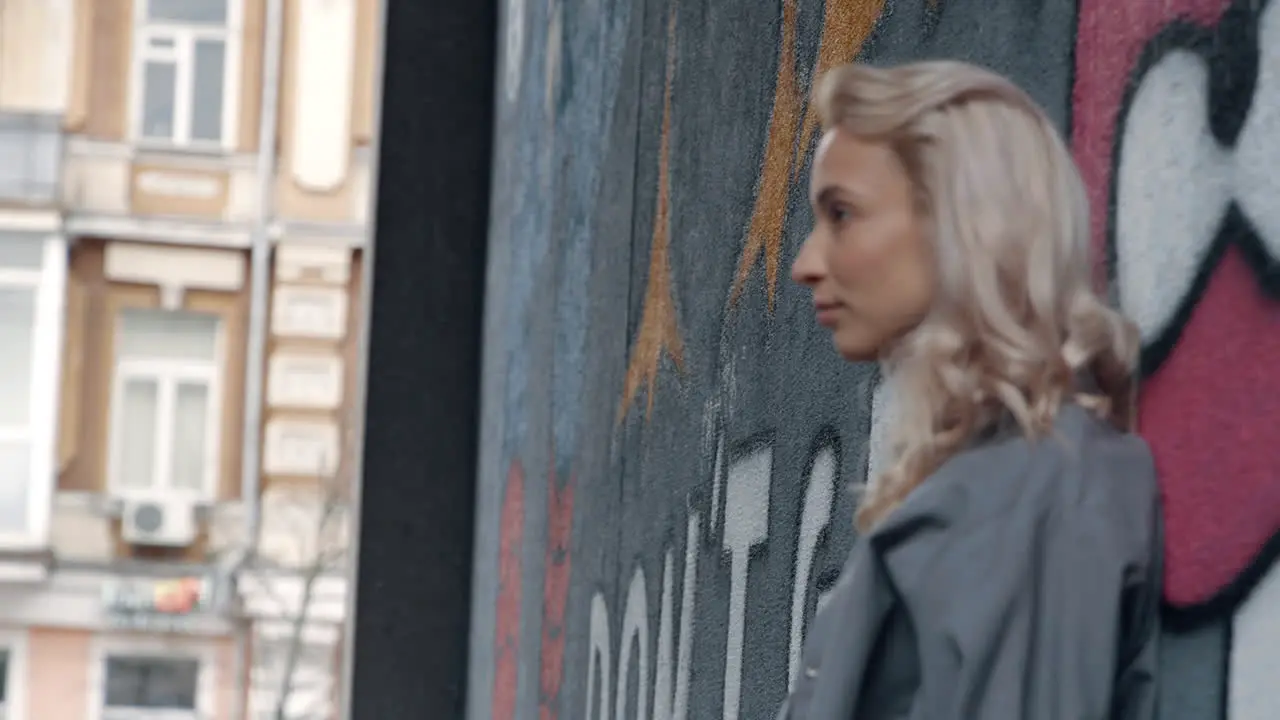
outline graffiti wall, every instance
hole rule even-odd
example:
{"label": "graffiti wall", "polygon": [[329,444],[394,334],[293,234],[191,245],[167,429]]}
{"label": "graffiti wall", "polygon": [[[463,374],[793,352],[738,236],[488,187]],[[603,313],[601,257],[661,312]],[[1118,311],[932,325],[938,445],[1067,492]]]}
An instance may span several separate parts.
{"label": "graffiti wall", "polygon": [[810,221],[804,186],[818,124],[806,97],[822,69],[855,58],[880,63],[949,56],[979,62],[1010,76],[1043,104],[1069,137],[1092,194],[1098,255],[1118,301],[1143,328],[1145,384],[1141,422],[1163,476],[1168,532],[1162,717],[1166,720],[1262,720],[1280,704],[1280,571],[1269,572],[1280,542],[1280,203],[1280,0],[760,0],[504,0],[484,356],[485,376],[469,704],[471,720],[772,718],[793,677],[803,635],[853,540],[851,519],[860,486],[877,465],[883,407],[875,368],[840,363],[811,316],[808,298],[785,278]]}

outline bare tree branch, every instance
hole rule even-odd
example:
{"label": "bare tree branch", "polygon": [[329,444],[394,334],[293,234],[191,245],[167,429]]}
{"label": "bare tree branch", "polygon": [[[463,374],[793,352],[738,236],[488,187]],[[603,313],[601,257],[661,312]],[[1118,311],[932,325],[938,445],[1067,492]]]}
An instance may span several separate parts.
{"label": "bare tree branch", "polygon": [[[312,551],[302,574],[302,594],[300,607],[293,617],[275,711],[275,720],[301,720],[289,716],[287,707],[296,688],[296,678],[305,643],[304,632],[311,613],[318,580],[347,556],[347,539],[342,524],[346,493],[341,485],[342,472],[319,482],[321,490],[320,505],[311,547],[307,549]],[[328,543],[335,541],[335,547],[325,547]]]}
{"label": "bare tree branch", "polygon": [[[327,714],[324,709],[333,701],[331,688],[326,691],[325,682],[332,684],[332,669],[314,676],[308,671],[314,659],[307,657],[315,646],[307,642],[307,635],[314,623],[315,603],[323,596],[319,590],[321,580],[343,571],[349,562],[350,506],[348,502],[354,480],[350,471],[360,446],[360,420],[349,412],[342,420],[341,459],[333,472],[317,472],[314,492],[276,509],[275,518],[286,521],[292,516],[295,527],[284,530],[284,536],[294,542],[296,562],[282,563],[269,548],[262,547],[264,534],[249,539],[250,547],[245,568],[257,568],[257,573],[243,573],[242,577],[253,575],[252,581],[278,609],[279,619],[288,623],[283,645],[275,643],[270,668],[281,667],[272,715],[277,720],[314,720]],[[301,580],[300,597],[293,586],[286,592],[277,579],[286,571],[291,583]],[[270,672],[269,682],[276,680],[275,672]],[[308,707],[297,707],[301,701]]]}

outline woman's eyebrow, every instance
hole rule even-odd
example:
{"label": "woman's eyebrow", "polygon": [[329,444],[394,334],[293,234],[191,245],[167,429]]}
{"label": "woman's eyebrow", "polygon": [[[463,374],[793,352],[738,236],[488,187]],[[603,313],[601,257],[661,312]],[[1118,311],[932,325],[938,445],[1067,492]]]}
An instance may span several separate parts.
{"label": "woman's eyebrow", "polygon": [[811,201],[814,207],[818,207],[828,205],[838,200],[843,196],[850,200],[856,200],[858,195],[857,192],[843,185],[832,183],[818,188],[812,196]]}
{"label": "woman's eyebrow", "polygon": [[814,206],[821,206],[826,205],[834,201],[840,190],[836,185],[825,185],[817,190],[812,196],[812,202]]}

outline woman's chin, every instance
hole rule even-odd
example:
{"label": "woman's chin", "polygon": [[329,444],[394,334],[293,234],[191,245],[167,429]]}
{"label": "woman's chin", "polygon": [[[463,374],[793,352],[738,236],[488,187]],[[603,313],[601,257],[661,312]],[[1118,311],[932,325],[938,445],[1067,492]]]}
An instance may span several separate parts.
{"label": "woman's chin", "polygon": [[833,334],[832,341],[837,352],[845,360],[851,362],[862,362],[875,361],[879,359],[880,351],[879,343],[868,342],[863,338],[850,338],[838,331]]}

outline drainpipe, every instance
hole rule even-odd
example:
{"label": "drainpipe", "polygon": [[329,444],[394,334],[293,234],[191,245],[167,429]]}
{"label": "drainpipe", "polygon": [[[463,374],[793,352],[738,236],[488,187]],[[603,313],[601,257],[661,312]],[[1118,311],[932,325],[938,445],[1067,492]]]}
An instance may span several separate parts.
{"label": "drainpipe", "polygon": [[252,229],[250,282],[251,292],[246,353],[245,390],[242,453],[242,499],[245,505],[247,539],[251,546],[256,543],[260,520],[260,473],[262,450],[261,432],[267,335],[267,314],[270,294],[271,226],[273,218],[277,147],[277,134],[283,29],[284,0],[266,0],[261,105],[256,169],[259,186],[258,212]]}
{"label": "drainpipe", "polygon": [[[238,571],[247,561],[252,564],[260,527],[260,474],[262,451],[262,425],[267,334],[267,316],[271,285],[270,274],[272,247],[271,224],[273,219],[277,153],[277,132],[279,111],[284,12],[284,0],[266,0],[264,29],[262,80],[256,169],[259,195],[256,215],[251,233],[250,278],[250,303],[247,333],[242,449],[242,502],[245,509],[246,554],[236,563]],[[242,718],[248,713],[244,703],[248,696],[247,677],[252,673],[239,673],[236,681],[240,690],[237,714]],[[252,621],[239,624],[238,649],[252,648],[246,636],[252,629]],[[244,661],[251,664],[251,659],[245,656]]]}

